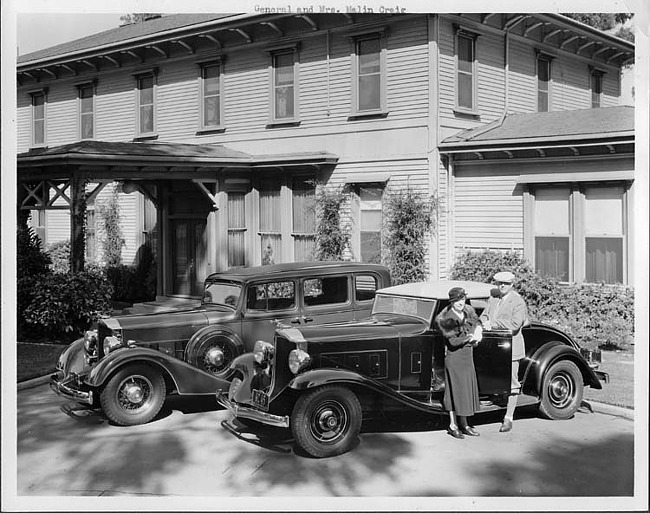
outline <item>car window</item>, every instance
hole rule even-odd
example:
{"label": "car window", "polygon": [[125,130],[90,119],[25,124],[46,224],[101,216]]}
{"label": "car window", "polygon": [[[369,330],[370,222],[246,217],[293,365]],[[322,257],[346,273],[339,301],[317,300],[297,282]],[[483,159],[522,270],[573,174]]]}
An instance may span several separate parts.
{"label": "car window", "polygon": [[294,308],[296,304],[295,297],[295,284],[291,281],[282,281],[251,285],[248,292],[247,301],[247,310],[268,311],[284,310]]}
{"label": "car window", "polygon": [[219,281],[206,282],[203,297],[203,304],[224,305],[236,308],[242,288],[241,283]]}
{"label": "car window", "polygon": [[419,318],[431,323],[433,313],[436,305],[436,300],[378,294],[373,305],[372,314],[377,314],[381,313],[407,315]]}
{"label": "car window", "polygon": [[334,276],[332,277],[327,277],[307,279],[303,281],[303,288],[304,302],[305,306],[312,306],[334,304],[345,303],[349,301],[348,282],[348,276]]}
{"label": "car window", "polygon": [[356,301],[365,301],[374,299],[378,286],[377,277],[373,275],[355,275],[355,297]]}

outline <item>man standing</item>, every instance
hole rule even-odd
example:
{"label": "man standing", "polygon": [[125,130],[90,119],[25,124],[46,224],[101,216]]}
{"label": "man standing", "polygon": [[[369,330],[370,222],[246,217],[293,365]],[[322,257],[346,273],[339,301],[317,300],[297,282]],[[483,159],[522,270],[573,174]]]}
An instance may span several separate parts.
{"label": "man standing", "polygon": [[521,386],[518,379],[519,361],[526,356],[522,328],[529,323],[526,302],[513,288],[513,284],[515,277],[513,273],[508,271],[495,273],[494,277],[499,293],[489,298],[487,306],[480,318],[485,330],[500,329],[512,331],[511,391],[508,399],[506,412],[499,432],[509,432],[512,428],[514,411],[517,403],[517,396],[520,392]]}

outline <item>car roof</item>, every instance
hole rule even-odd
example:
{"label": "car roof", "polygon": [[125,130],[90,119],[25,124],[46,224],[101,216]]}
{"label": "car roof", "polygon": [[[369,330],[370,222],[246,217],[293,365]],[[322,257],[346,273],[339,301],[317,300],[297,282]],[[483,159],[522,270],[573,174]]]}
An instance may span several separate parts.
{"label": "car roof", "polygon": [[469,299],[476,298],[489,298],[491,289],[494,289],[494,285],[480,282],[460,280],[433,280],[425,282],[419,282],[397,285],[381,289],[376,292],[379,294],[387,294],[405,296],[418,297],[430,299],[448,299],[448,291],[454,287],[462,287],[466,292]]}
{"label": "car roof", "polygon": [[381,265],[358,262],[324,261],[314,261],[310,262],[297,262],[239,268],[211,274],[207,279],[224,278],[247,280],[263,277],[264,278],[278,277],[299,275],[300,276],[308,276],[312,273],[330,272],[373,271],[388,275],[388,271],[386,267]]}

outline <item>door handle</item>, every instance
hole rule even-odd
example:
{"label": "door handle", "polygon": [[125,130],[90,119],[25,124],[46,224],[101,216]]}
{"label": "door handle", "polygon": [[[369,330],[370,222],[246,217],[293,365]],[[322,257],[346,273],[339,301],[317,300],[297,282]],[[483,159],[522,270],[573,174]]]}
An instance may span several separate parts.
{"label": "door handle", "polygon": [[290,322],[294,324],[299,324],[300,322],[300,321],[299,317],[295,317],[291,319]]}
{"label": "door handle", "polygon": [[510,342],[498,342],[497,345],[497,347],[503,348],[507,348],[510,347]]}
{"label": "door handle", "polygon": [[303,322],[307,323],[309,322],[313,322],[313,318],[309,317],[303,317]]}

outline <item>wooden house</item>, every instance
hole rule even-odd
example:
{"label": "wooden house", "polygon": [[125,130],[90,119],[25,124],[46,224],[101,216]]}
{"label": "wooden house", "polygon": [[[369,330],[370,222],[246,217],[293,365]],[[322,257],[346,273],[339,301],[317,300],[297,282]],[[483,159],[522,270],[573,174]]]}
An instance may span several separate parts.
{"label": "wooden house", "polygon": [[159,259],[158,295],[196,298],[206,274],[232,267],[313,259],[316,184],[350,190],[343,223],[351,235],[349,253],[354,260],[378,261],[382,250],[382,207],[389,192],[409,187],[440,199],[437,231],[429,241],[428,264],[432,277],[445,277],[458,254],[467,249],[511,249],[522,252],[538,268],[570,282],[594,281],[632,283],[631,241],[634,197],[634,108],[620,105],[622,69],[634,59],[634,45],[557,14],[288,13],[166,15],[18,57],[18,207],[53,240],[66,235],[77,245],[83,196],[89,209],[107,193],[107,185],[119,184],[128,264],[141,244],[151,239]]}

